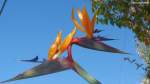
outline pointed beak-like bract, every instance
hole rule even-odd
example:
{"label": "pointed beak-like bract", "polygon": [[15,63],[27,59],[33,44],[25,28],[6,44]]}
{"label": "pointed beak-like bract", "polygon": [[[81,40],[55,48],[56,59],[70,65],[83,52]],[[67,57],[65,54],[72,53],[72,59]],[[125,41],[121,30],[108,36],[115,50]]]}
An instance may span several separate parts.
{"label": "pointed beak-like bract", "polygon": [[0,83],[4,83],[13,81],[25,79],[39,76],[50,74],[59,72],[70,69],[71,68],[68,63],[67,60],[63,59],[64,60],[60,59],[58,62],[58,60],[54,60],[50,62],[49,61],[43,62],[43,63],[36,66],[31,69],[24,72],[11,79],[1,82]]}
{"label": "pointed beak-like bract", "polygon": [[78,45],[79,45],[79,46],[95,50],[108,52],[117,53],[127,54],[127,53],[120,50],[112,47],[103,43],[102,41],[106,41],[111,40],[113,39],[108,39],[104,37],[95,37],[93,31],[94,33],[94,27],[96,20],[96,16],[97,12],[95,13],[91,21],[90,20],[90,19],[87,12],[85,6],[82,10],[82,11],[79,9],[77,10],[78,14],[78,16],[82,24],[81,26],[75,18],[74,15],[74,8],[72,11],[72,20],[76,27],[81,31],[86,33],[86,37],[84,38],[77,38],[77,42],[74,43]]}
{"label": "pointed beak-like bract", "polygon": [[118,49],[112,47],[103,43],[104,42],[98,41],[97,41],[85,38],[78,38],[79,43],[78,41],[76,44],[82,47],[94,50],[107,52],[118,53],[125,54],[129,54],[125,52]]}

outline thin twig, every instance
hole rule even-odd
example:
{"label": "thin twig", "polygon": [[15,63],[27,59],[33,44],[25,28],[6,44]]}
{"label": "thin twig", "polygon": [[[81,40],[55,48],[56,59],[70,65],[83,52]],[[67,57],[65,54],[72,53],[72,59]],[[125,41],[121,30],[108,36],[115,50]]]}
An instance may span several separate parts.
{"label": "thin twig", "polygon": [[4,1],[0,10],[0,16],[1,16],[4,9],[6,5],[7,1],[8,0],[4,0]]}

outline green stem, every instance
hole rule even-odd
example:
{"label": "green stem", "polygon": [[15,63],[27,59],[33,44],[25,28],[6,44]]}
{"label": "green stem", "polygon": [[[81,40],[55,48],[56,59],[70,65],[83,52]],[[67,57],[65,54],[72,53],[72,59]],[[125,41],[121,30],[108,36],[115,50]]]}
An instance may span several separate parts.
{"label": "green stem", "polygon": [[79,75],[83,78],[90,84],[103,84],[101,83],[93,77],[86,72],[78,63],[74,61],[73,66],[73,70]]}

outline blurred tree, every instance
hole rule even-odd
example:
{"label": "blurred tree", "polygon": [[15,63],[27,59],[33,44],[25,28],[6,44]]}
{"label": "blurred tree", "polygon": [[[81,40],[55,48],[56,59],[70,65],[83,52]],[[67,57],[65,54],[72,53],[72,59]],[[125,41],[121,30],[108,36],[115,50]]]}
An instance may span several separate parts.
{"label": "blurred tree", "polygon": [[147,65],[147,72],[146,77],[143,82],[143,84],[150,84],[150,0],[91,0],[92,4],[92,11],[95,12],[97,11],[97,23],[106,24],[106,25],[109,24],[118,26],[120,28],[128,28],[132,30],[135,34],[137,38],[136,43],[137,41],[137,47],[139,55],[142,57]]}
{"label": "blurred tree", "polygon": [[144,79],[142,84],[150,84],[150,45],[145,45],[145,43],[143,42],[138,41],[140,40],[135,41],[137,42],[137,50],[140,57],[141,55],[141,59],[142,57],[147,65],[147,68],[145,68],[146,74],[146,75],[145,79]]}
{"label": "blurred tree", "polygon": [[143,3],[139,4],[133,3],[133,0],[92,0],[92,11],[94,12],[98,10],[98,14],[97,21],[98,23],[107,24],[115,25],[119,27],[119,28],[123,28],[127,27],[131,29],[136,35],[139,40],[143,42],[147,45],[150,44],[150,4],[148,3]]}

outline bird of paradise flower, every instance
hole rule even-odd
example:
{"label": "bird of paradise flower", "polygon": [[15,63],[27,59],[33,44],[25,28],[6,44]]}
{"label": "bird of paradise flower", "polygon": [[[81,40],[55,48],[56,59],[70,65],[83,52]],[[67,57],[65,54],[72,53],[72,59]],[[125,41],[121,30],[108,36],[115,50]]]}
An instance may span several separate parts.
{"label": "bird of paradise flower", "polygon": [[[82,47],[94,50],[109,52],[116,53],[125,54],[129,54],[125,52],[110,46],[102,42],[112,40],[104,37],[94,36],[94,27],[96,20],[96,12],[91,20],[91,22],[86,9],[85,6],[82,10],[78,9],[77,12],[82,25],[79,24],[79,23],[74,16],[74,9],[72,9],[72,20],[75,26],[73,29],[63,41],[62,38],[62,32],[59,32],[56,39],[50,48],[48,54],[48,59],[43,61],[31,60],[26,62],[30,62],[41,63],[31,69],[24,72],[8,80],[0,82],[3,83],[29,78],[40,76],[54,73],[62,71],[71,69],[81,76],[83,78],[90,84],[101,84],[101,82],[97,80],[86,72],[73,58],[72,55],[72,45],[76,44]],[[83,37],[75,37],[75,36],[77,29],[85,33],[87,35]],[[66,50],[68,54],[68,56],[64,58],[61,57],[62,55]]]}

